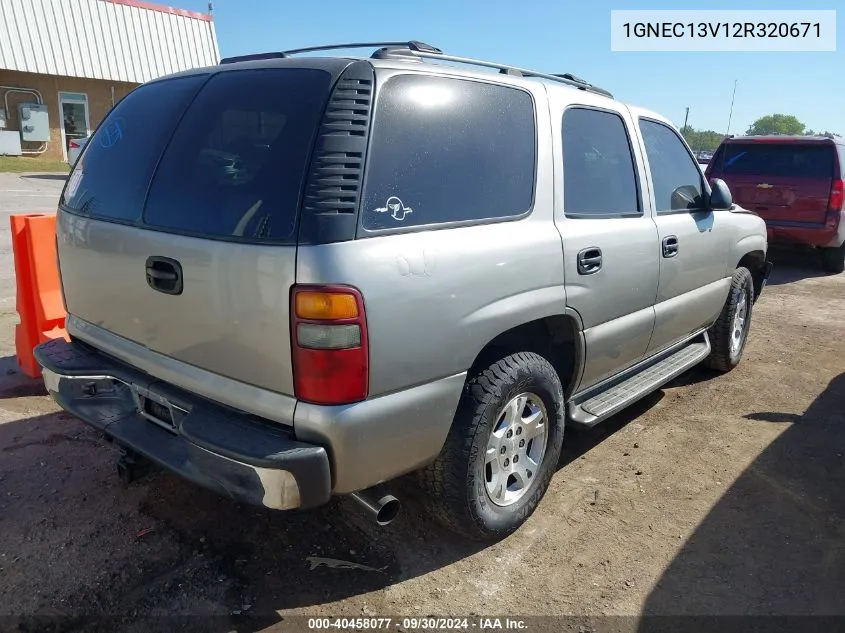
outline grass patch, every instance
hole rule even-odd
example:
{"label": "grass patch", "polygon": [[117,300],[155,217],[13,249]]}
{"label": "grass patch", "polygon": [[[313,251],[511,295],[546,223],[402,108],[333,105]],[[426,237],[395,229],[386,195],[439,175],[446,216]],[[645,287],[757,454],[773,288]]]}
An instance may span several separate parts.
{"label": "grass patch", "polygon": [[68,173],[70,167],[64,161],[60,161],[38,157],[18,156],[0,156],[0,173],[5,172],[12,172],[16,173],[27,172],[55,172]]}

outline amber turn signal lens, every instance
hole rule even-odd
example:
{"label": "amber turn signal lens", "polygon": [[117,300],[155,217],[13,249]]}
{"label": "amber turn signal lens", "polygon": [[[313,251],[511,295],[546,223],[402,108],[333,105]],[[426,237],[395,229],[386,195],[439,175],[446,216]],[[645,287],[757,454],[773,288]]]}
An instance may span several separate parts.
{"label": "amber turn signal lens", "polygon": [[296,293],[295,306],[296,316],[301,319],[328,320],[348,319],[358,317],[358,307],[354,294],[338,293],[303,291]]}

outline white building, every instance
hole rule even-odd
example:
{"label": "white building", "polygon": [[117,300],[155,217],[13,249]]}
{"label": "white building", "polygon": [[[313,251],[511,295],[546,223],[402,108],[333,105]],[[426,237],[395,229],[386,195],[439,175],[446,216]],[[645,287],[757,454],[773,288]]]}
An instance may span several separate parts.
{"label": "white building", "polygon": [[41,155],[58,160],[67,159],[67,146],[72,139],[87,137],[114,104],[136,86],[153,78],[191,68],[218,64],[219,52],[211,13],[198,13],[138,0],[0,0],[0,154]]}

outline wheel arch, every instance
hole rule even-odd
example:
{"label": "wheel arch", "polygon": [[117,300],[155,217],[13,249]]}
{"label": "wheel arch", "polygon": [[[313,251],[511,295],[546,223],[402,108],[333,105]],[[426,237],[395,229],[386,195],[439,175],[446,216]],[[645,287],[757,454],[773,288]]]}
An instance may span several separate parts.
{"label": "wheel arch", "polygon": [[477,354],[470,368],[469,376],[506,355],[522,351],[533,352],[543,357],[553,366],[561,380],[565,398],[570,396],[580,380],[584,365],[585,351],[582,323],[577,312],[567,310],[566,312],[543,317],[512,327],[500,333],[487,342]]}
{"label": "wheel arch", "polygon": [[734,270],[741,267],[747,268],[751,273],[753,282],[754,294],[753,298],[755,302],[760,295],[765,274],[766,255],[763,250],[757,249],[744,253],[735,266]]}

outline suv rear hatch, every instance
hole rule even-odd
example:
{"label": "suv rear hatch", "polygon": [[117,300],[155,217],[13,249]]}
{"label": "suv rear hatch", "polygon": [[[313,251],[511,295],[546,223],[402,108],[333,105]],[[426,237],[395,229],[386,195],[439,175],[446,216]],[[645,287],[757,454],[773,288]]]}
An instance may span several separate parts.
{"label": "suv rear hatch", "polygon": [[[133,364],[133,349],[149,373],[173,359],[229,379],[283,394],[293,394],[289,311],[290,289],[295,281],[298,208],[314,142],[334,81],[345,64],[286,67],[284,60],[273,66],[243,65],[158,80],[138,87],[114,108],[91,139],[68,180],[60,201],[58,244],[61,276],[67,311],[84,322],[84,338],[96,346],[118,335],[122,359]],[[214,382],[224,392],[225,380]]]}
{"label": "suv rear hatch", "polygon": [[838,176],[835,145],[823,140],[782,140],[759,139],[723,142],[707,169],[708,178],[721,178],[727,182],[736,203],[759,214],[767,223],[786,225],[806,224],[823,226],[826,220],[833,182]]}

